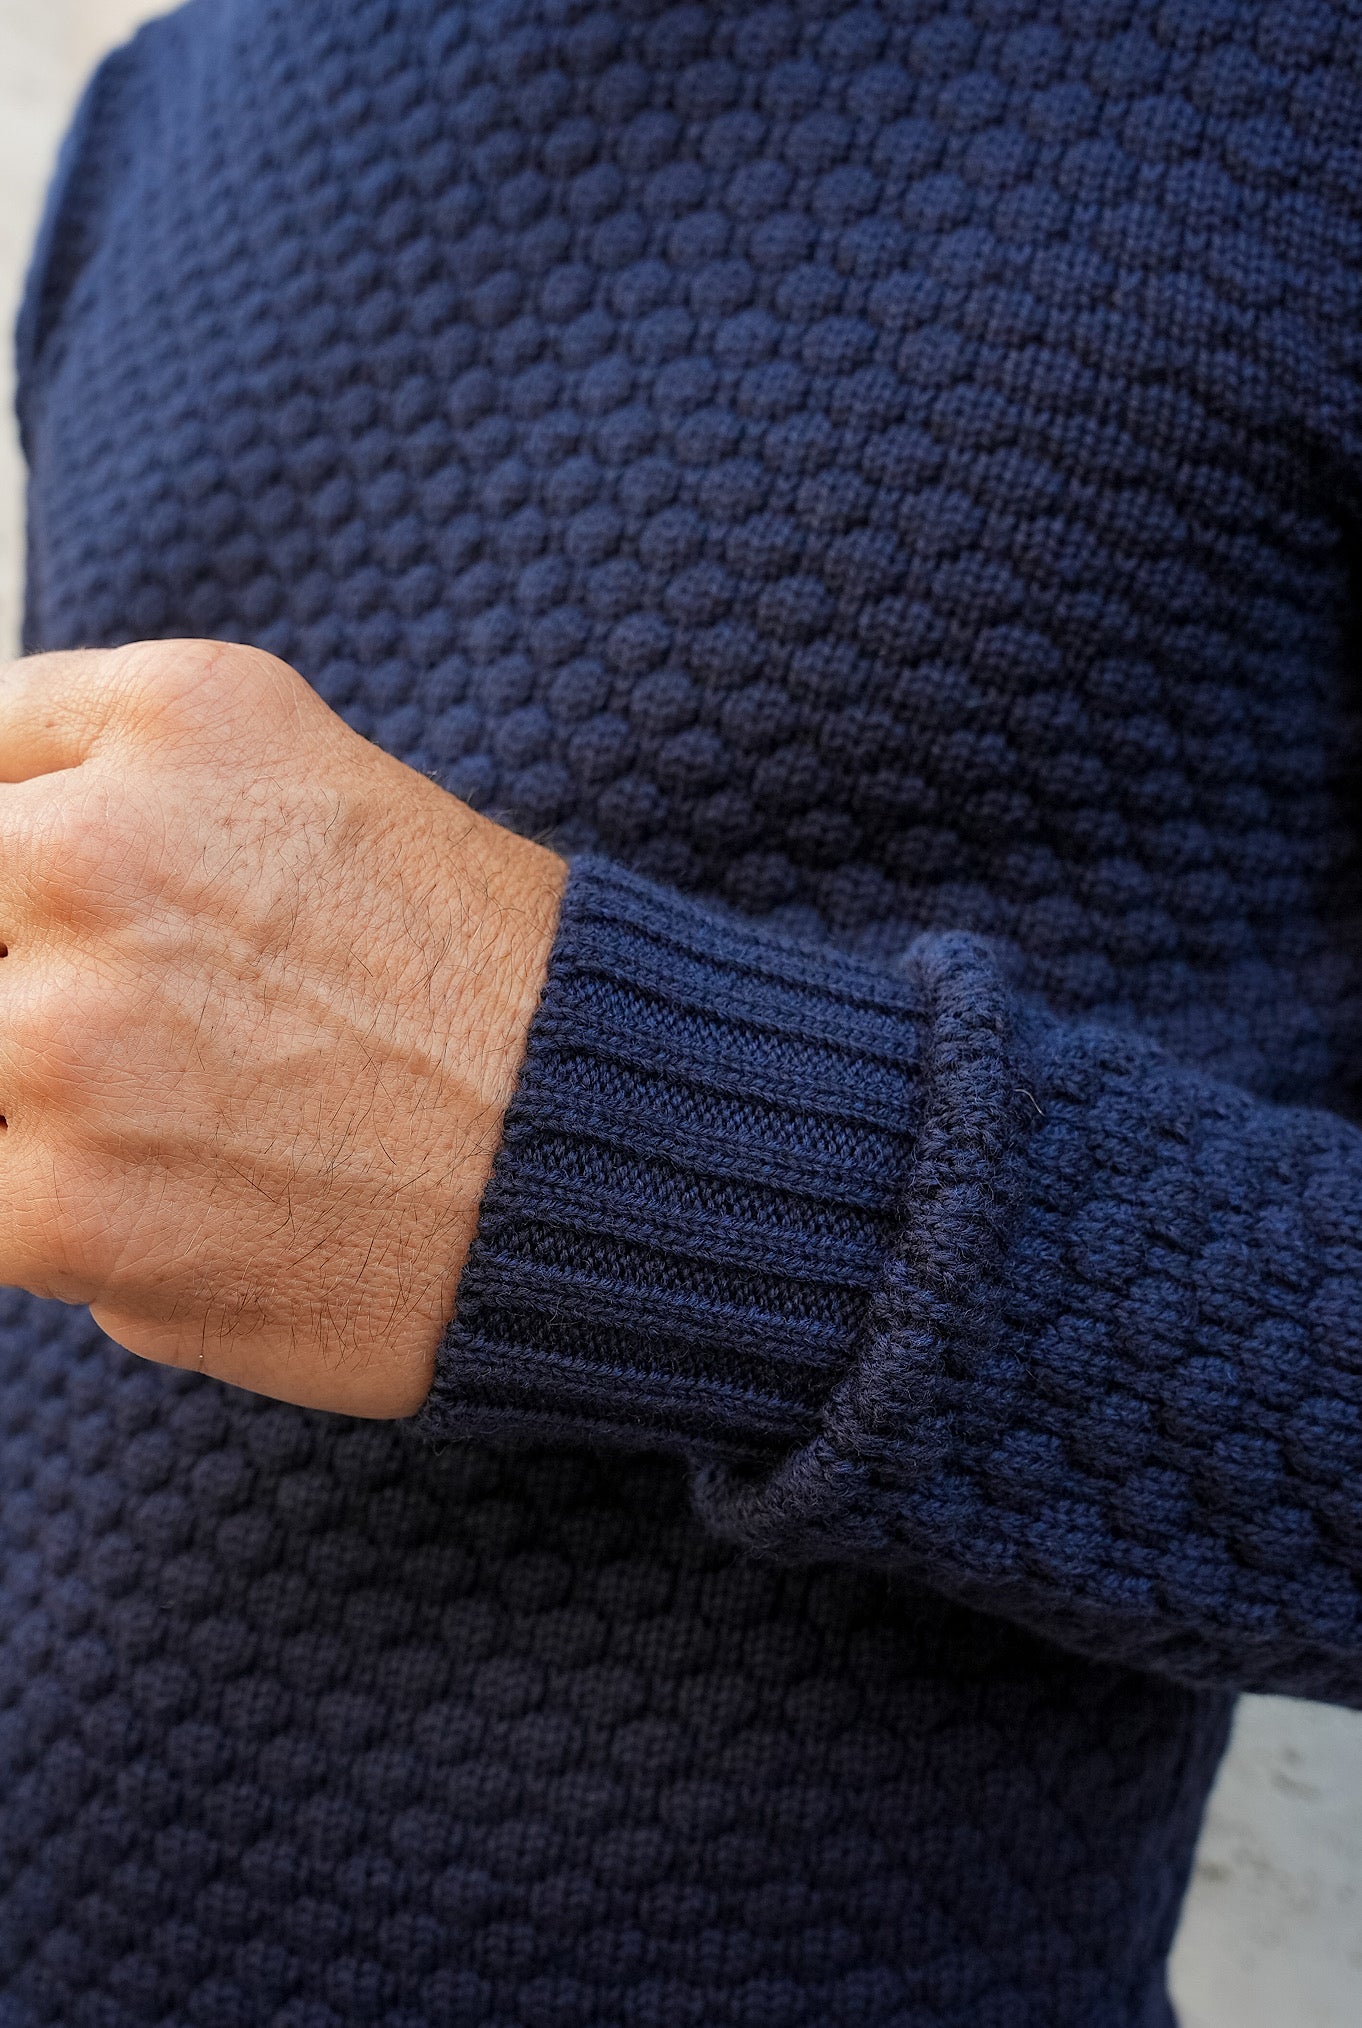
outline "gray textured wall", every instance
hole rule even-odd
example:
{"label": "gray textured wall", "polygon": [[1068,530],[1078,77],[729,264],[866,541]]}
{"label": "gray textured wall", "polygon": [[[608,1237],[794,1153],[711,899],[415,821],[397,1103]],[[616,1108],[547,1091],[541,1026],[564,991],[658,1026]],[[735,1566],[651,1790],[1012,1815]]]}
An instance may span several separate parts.
{"label": "gray textured wall", "polygon": [[[1249,1699],[1241,1707],[1234,1743],[1213,1799],[1201,1844],[1196,1875],[1174,1958],[1173,1984],[1184,2028],[1355,2028],[1362,2019],[1362,1715],[1274,1700]],[[0,313],[8,327],[46,174],[79,83],[97,55],[157,8],[130,0],[0,0]],[[0,652],[9,653],[17,634],[21,544],[20,471],[9,425],[0,434]],[[0,387],[6,417],[9,410],[10,362],[6,347]]]}

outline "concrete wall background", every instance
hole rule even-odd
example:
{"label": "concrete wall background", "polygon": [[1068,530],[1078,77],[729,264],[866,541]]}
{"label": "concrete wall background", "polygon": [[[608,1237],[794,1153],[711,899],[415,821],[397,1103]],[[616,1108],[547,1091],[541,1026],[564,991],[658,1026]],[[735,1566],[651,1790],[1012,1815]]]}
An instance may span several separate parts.
{"label": "concrete wall background", "polygon": [[[1212,1800],[1173,1965],[1173,1986],[1184,2028],[1354,2028],[1362,2018],[1362,1715],[1272,1699],[1246,1699],[1241,1706],[1233,1745]],[[97,56],[158,8],[133,0],[0,0],[0,318],[9,329],[39,204],[61,132],[81,82]],[[20,464],[10,425],[11,359],[6,341],[0,378],[5,423],[0,432],[0,653],[10,653],[18,632],[22,526]]]}

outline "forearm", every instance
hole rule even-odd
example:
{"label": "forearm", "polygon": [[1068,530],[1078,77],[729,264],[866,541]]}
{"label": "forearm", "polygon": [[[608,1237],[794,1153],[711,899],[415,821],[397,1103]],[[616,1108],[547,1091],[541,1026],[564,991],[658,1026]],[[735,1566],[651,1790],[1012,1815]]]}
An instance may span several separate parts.
{"label": "forearm", "polygon": [[626,1443],[689,1455],[710,1526],[767,1555],[891,1568],[1089,1653],[1185,1678],[1359,1701],[1362,1684],[1362,1134],[1331,1115],[1272,1106],[1184,1069],[1138,1037],[1056,1019],[1014,997],[988,945],[969,938],[923,938],[896,972],[780,943],[605,867],[576,873],[526,1065],[422,1426],[431,1433]]}

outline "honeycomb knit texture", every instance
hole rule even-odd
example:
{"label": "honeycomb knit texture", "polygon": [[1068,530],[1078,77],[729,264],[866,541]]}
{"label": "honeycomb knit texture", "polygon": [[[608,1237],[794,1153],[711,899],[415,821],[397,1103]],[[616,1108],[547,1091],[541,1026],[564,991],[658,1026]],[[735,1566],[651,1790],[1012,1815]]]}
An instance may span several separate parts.
{"label": "honeycomb knit texture", "polygon": [[1362,1702],[1362,607],[1362,16],[1325,0],[911,0],[882,6],[557,0],[199,0],[105,62],[60,160],[19,326],[20,412],[31,469],[30,647],[194,634],[256,642],[290,660],[355,727],[481,809],[560,845],[574,866],[549,978],[430,1399],[411,1424],[372,1425],[282,1406],[120,1353],[79,1313],[8,1292],[0,1303],[0,2028],[1171,2028],[1163,1965],[1236,1690]]}

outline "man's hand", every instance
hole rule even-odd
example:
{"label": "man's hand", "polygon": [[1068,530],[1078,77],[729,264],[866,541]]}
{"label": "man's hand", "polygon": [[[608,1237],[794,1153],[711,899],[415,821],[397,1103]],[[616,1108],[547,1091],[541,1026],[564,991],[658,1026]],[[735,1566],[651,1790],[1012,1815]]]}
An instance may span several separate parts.
{"label": "man's hand", "polygon": [[352,732],[287,666],[257,651],[212,643],[181,642],[37,657],[0,669],[0,1282],[91,1306],[97,1323],[130,1350],[304,1405],[381,1418],[414,1412],[426,1394],[544,973],[566,869],[554,855],[494,825]]}

